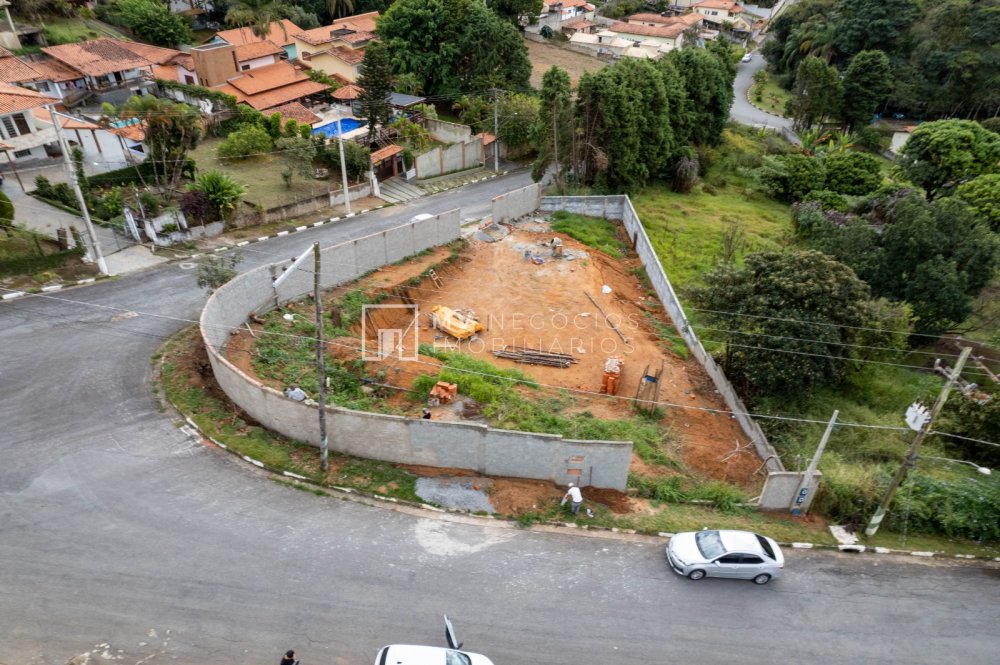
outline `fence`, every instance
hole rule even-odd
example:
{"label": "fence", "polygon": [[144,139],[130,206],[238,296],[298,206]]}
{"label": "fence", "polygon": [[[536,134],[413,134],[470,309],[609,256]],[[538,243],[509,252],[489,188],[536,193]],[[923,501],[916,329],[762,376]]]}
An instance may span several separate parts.
{"label": "fence", "polygon": [[444,148],[438,147],[417,157],[414,162],[416,178],[421,179],[434,177],[483,165],[482,138],[477,136],[467,141],[450,145]]}
{"label": "fence", "polygon": [[541,198],[541,210],[547,212],[562,210],[588,216],[622,220],[625,227],[655,291],[692,354],[704,369],[745,433],[752,441],[758,454],[771,472],[785,471],[783,465],[758,424],[748,414],[748,410],[722,370],[703,346],[690,324],[656,253],[627,195],[608,196],[546,197]]}
{"label": "fence", "polygon": [[[570,481],[606,488],[625,489],[632,449],[631,442],[566,440],[560,436],[500,430],[477,424],[428,421],[328,407],[329,443],[331,450],[390,462],[470,469],[484,474],[549,480],[564,484]],[[212,294],[201,314],[200,328],[217,382],[230,399],[261,424],[288,437],[319,446],[315,407],[285,398],[280,392],[261,384],[230,363],[222,353],[231,331],[242,326],[252,311],[260,312],[312,292],[313,274],[296,270],[274,290],[272,283],[277,266],[263,266],[238,276]],[[323,249],[321,285],[326,289],[346,282],[371,270],[456,239],[461,235],[461,221],[458,209]]]}

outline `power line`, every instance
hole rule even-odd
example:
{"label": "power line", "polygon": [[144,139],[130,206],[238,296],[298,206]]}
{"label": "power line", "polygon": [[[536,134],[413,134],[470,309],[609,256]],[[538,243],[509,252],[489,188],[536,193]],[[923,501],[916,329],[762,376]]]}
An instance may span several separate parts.
{"label": "power line", "polygon": [[[634,402],[678,409],[710,413],[714,415],[728,415],[732,417],[743,415],[753,418],[812,424],[826,425],[828,421],[770,414],[732,411],[713,407],[704,407],[660,401],[653,402],[624,396],[608,395],[593,391],[550,384],[464,368],[446,366],[450,370],[535,387],[544,388],[555,391]],[[132,312],[141,316],[182,323],[193,324],[200,323],[196,320],[141,311],[96,303],[89,303],[47,294],[33,294],[20,300],[41,299],[125,313]],[[908,431],[908,427],[845,422],[838,421],[837,426],[890,431]],[[316,338],[309,336],[261,330],[257,334],[273,335],[308,342],[315,342]],[[933,431],[936,435],[968,440],[989,445],[1000,446],[1000,443],[978,440],[938,431]],[[329,341],[327,345],[354,351],[359,350],[359,346]],[[440,369],[446,365],[433,363],[418,359],[412,362]],[[228,331],[233,328],[227,326],[206,324],[210,327]],[[0,287],[1,291],[15,292],[11,289]]]}

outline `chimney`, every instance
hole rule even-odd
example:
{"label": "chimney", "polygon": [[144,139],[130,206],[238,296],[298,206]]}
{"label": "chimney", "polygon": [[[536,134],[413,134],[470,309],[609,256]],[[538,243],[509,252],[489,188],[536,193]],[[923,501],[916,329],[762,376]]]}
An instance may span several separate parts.
{"label": "chimney", "polygon": [[192,48],[190,52],[193,58],[195,71],[202,86],[207,87],[213,87],[224,83],[229,79],[236,76],[240,73],[235,53],[235,46],[223,43],[217,44],[208,44]]}

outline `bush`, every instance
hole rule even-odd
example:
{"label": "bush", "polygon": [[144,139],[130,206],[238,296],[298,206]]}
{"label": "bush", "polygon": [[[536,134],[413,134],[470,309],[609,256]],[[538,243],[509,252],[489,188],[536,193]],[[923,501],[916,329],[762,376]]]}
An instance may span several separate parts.
{"label": "bush", "polygon": [[845,154],[834,154],[826,156],[823,160],[826,173],[826,189],[843,194],[854,195],[867,195],[877,190],[882,181],[881,169],[878,159],[871,155],[857,152],[850,152]]}
{"label": "bush", "polygon": [[12,203],[5,193],[0,192],[0,224],[8,226],[12,225],[15,211]]}
{"label": "bush", "polygon": [[815,158],[800,154],[789,154],[787,155],[765,157],[761,172],[761,181],[774,197],[782,200],[791,201],[801,200],[808,192],[825,189],[826,173],[823,161]]}
{"label": "bush", "polygon": [[121,187],[115,186],[105,192],[99,199],[95,210],[95,214],[104,219],[110,219],[122,215],[124,211],[124,195]]}
{"label": "bush", "polygon": [[161,208],[161,204],[159,199],[155,194],[145,191],[140,193],[139,198],[140,202],[144,209],[147,216],[152,217],[159,215]]}
{"label": "bush", "polygon": [[829,190],[814,190],[807,193],[803,198],[803,202],[818,202],[823,209],[831,209],[846,213],[848,209],[848,203],[846,198],[842,195],[836,192]]}
{"label": "bush", "polygon": [[980,125],[987,130],[995,133],[1000,134],[1000,117],[993,117],[980,121]]}
{"label": "bush", "polygon": [[273,141],[271,135],[263,128],[257,125],[248,125],[230,134],[218,148],[218,157],[224,159],[241,160],[271,152],[273,148]]}
{"label": "bush", "polygon": [[154,164],[150,161],[145,161],[135,166],[131,166],[90,176],[88,176],[89,185],[93,188],[97,188],[110,185],[130,185],[153,181],[155,177]]}
{"label": "bush", "polygon": [[888,148],[891,138],[891,134],[889,130],[885,130],[872,126],[865,126],[856,132],[854,138],[854,143],[859,146],[873,153],[880,153]]}
{"label": "bush", "polygon": [[264,123],[264,116],[257,110],[245,104],[236,104],[234,110],[234,115],[209,129],[214,136],[225,137],[238,130],[248,126],[258,126],[263,127]]}

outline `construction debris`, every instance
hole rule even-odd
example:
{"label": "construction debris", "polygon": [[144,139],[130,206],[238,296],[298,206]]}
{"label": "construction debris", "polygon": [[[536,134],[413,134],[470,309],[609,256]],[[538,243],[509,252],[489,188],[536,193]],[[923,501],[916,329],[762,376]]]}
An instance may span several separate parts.
{"label": "construction debris", "polygon": [[441,330],[460,340],[468,339],[483,331],[484,327],[472,310],[455,310],[442,305],[436,305],[431,311],[431,324],[433,328]]}
{"label": "construction debris", "polygon": [[492,352],[498,357],[513,360],[518,363],[566,368],[571,364],[579,362],[576,358],[569,354],[558,353],[508,345],[501,350]]}
{"label": "construction debris", "polygon": [[624,362],[620,357],[612,356],[607,359],[605,363],[600,391],[601,394],[616,395],[619,384],[621,380],[621,373]]}
{"label": "construction debris", "polygon": [[450,403],[456,399],[458,385],[442,381],[436,383],[429,394],[429,402],[433,406]]}
{"label": "construction debris", "polygon": [[664,373],[665,363],[661,360],[660,368],[651,375],[649,364],[645,367],[636,392],[636,405],[639,410],[651,413],[655,410],[659,399],[660,389],[662,378]]}

